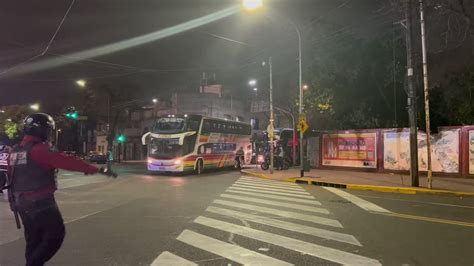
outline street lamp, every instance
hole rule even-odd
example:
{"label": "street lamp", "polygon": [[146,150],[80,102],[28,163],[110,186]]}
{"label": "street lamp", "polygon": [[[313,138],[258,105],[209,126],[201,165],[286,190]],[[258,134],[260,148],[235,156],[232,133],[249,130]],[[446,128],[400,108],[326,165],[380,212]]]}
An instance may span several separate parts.
{"label": "street lamp", "polygon": [[153,99],[152,100],[153,103],[157,103],[159,101],[155,98]]}
{"label": "street lamp", "polygon": [[304,86],[303,84],[303,90],[306,91],[309,89],[309,86],[305,84]]}
{"label": "street lamp", "polygon": [[[303,97],[302,74],[302,43],[301,32],[297,25],[294,22],[287,18],[285,18],[289,24],[293,27],[297,34],[298,38],[298,53],[299,75],[298,87],[299,89],[299,114],[300,120],[304,117],[303,110]],[[251,11],[255,10],[263,6],[263,0],[243,0],[242,4],[244,9]],[[300,129],[300,177],[304,177],[303,149],[303,133]],[[273,120],[273,117],[270,119]]]}
{"label": "street lamp", "polygon": [[76,83],[79,87],[84,88],[86,85],[86,81],[82,79],[78,80],[77,79]]}
{"label": "street lamp", "polygon": [[35,110],[33,111],[38,111],[40,107],[38,103],[37,103],[30,105],[30,109]]}
{"label": "street lamp", "polygon": [[248,84],[251,86],[255,86],[257,83],[258,82],[254,79],[250,80],[249,80]]}
{"label": "street lamp", "polygon": [[243,0],[242,4],[245,10],[252,11],[253,11],[262,7],[263,5],[263,0]]}

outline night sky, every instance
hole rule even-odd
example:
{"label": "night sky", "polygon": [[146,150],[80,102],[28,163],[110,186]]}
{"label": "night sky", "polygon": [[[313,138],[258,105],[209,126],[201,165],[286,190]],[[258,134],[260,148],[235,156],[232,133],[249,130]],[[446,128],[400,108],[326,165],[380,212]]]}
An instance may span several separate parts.
{"label": "night sky", "polygon": [[[9,71],[0,75],[0,105],[17,103],[48,102],[72,98],[79,89],[73,81],[84,78],[92,85],[131,83],[143,88],[149,96],[164,92],[196,89],[203,70],[209,74],[216,73],[218,80],[223,83],[228,92],[242,96],[241,90],[247,90],[245,84],[249,77],[267,77],[260,63],[270,55],[275,59],[274,72],[289,84],[297,84],[296,33],[281,17],[288,17],[301,27],[304,35],[315,21],[323,19],[344,25],[351,25],[370,15],[381,6],[379,1],[317,0],[267,0],[268,10],[251,14],[240,12],[213,23],[165,38],[109,54],[30,73],[14,73],[19,69],[42,60],[60,59],[65,62],[71,61],[62,56],[113,43],[161,30],[236,5],[241,1],[225,0],[172,0],[168,1],[144,0],[76,0],[58,33],[45,54],[15,69],[11,68],[43,52],[72,1],[62,0],[31,0],[27,1],[1,1],[0,6],[0,72]],[[358,27],[353,31],[361,36],[368,36],[378,23],[371,23],[364,27]],[[220,36],[238,41],[234,42],[215,36]]]}

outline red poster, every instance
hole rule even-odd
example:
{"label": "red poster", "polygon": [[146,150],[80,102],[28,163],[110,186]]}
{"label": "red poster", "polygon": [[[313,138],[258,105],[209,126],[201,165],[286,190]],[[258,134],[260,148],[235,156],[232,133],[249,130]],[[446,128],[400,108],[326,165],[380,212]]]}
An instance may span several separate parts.
{"label": "red poster", "polygon": [[376,133],[343,133],[341,134],[327,134],[323,135],[323,165],[328,166],[357,167],[366,168],[376,168]]}

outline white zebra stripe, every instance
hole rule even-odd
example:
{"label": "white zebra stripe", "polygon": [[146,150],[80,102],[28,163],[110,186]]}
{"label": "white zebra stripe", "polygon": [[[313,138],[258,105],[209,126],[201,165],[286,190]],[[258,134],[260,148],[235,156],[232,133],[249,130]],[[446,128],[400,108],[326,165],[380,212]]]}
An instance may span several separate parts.
{"label": "white zebra stripe", "polygon": [[256,189],[236,187],[231,187],[226,190],[226,191],[231,190],[236,190],[253,192],[264,193],[270,194],[287,196],[303,198],[310,199],[314,199],[314,197],[310,195],[298,195],[290,193],[291,192],[286,193],[284,192],[268,191]]}
{"label": "white zebra stripe", "polygon": [[233,184],[238,184],[252,186],[264,187],[275,188],[283,189],[287,190],[298,191],[305,191],[303,188],[299,187],[289,187],[277,185],[269,184],[265,184],[250,182],[242,181],[238,181]]}
{"label": "white zebra stripe", "polygon": [[301,253],[324,259],[330,261],[346,265],[381,265],[381,263],[374,259],[319,245],[291,238],[266,232],[213,219],[201,216],[200,216],[194,220],[195,223],[227,232],[239,235],[256,240],[268,243]]}
{"label": "white zebra stripe", "polygon": [[240,191],[231,189],[227,189],[226,192],[253,196],[267,198],[282,200],[286,201],[302,203],[312,205],[321,205],[320,201],[312,200],[300,199],[298,198],[281,196],[264,194],[260,193],[250,192]]}
{"label": "white zebra stripe", "polygon": [[302,214],[294,212],[284,211],[276,209],[246,204],[233,202],[224,200],[215,200],[214,203],[227,206],[255,211],[269,214],[276,215],[288,218],[301,220],[335,227],[343,228],[339,221],[332,219],[311,215]]}
{"label": "white zebra stripe", "polygon": [[346,234],[313,227],[278,220],[274,219],[241,212],[217,207],[211,206],[206,209],[206,211],[221,215],[229,216],[230,217],[249,221],[282,229],[323,238],[355,245],[362,246],[361,244],[354,236]]}
{"label": "white zebra stripe", "polygon": [[230,244],[204,235],[189,230],[185,230],[178,236],[177,240],[198,248],[231,260],[245,265],[283,265],[287,266],[292,264],[255,252],[251,250],[246,249],[239,246]]}
{"label": "white zebra stripe", "polygon": [[297,194],[302,194],[309,195],[311,194],[305,191],[291,191],[287,189],[282,189],[270,188],[258,187],[250,185],[245,185],[235,184],[230,187],[235,187],[250,188],[269,191],[285,192],[289,192]]}
{"label": "white zebra stripe", "polygon": [[289,208],[306,211],[311,212],[321,213],[325,214],[329,214],[329,211],[325,209],[316,207],[308,206],[303,205],[299,204],[284,203],[284,202],[268,200],[249,197],[246,197],[228,194],[222,194],[219,196],[226,198],[230,198],[245,201],[270,205]]}
{"label": "white zebra stripe", "polygon": [[289,182],[278,181],[274,180],[256,179],[255,178],[251,179],[247,178],[242,178],[242,177],[238,179],[239,181],[248,182],[258,183],[265,184],[269,184],[282,186],[291,187],[300,187],[298,184]]}
{"label": "white zebra stripe", "polygon": [[183,266],[196,266],[199,265],[195,263],[187,260],[171,253],[167,251],[163,251],[152,263],[151,266],[166,266],[170,265]]}

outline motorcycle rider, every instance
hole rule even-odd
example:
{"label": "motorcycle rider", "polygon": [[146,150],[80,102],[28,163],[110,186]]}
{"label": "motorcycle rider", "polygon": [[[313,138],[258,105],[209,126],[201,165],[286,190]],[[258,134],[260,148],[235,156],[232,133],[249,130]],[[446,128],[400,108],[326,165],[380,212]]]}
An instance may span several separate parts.
{"label": "motorcycle rider", "polygon": [[35,113],[26,117],[24,121],[24,137],[20,144],[13,148],[10,156],[9,167],[10,184],[13,190],[15,207],[19,213],[23,224],[26,243],[25,257],[27,266],[33,266],[42,265],[53,257],[62,244],[65,234],[65,228],[62,216],[55,200],[54,193],[57,188],[56,175],[57,169],[82,172],[86,174],[96,174],[99,169],[80,160],[66,155],[55,150],[47,142],[55,127],[55,123],[52,117],[43,113]]}

